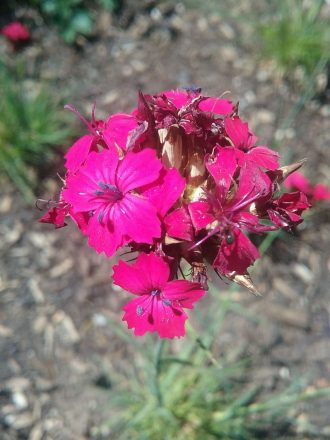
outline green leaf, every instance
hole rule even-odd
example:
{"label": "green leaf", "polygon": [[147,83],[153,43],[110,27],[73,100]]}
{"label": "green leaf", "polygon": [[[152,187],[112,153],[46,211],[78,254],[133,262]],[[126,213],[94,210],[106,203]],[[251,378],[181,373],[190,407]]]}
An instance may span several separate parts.
{"label": "green leaf", "polygon": [[88,35],[91,34],[92,30],[92,20],[90,15],[88,11],[86,10],[81,10],[76,13],[73,17],[71,21],[71,25],[73,29],[74,29],[76,33],[80,33],[84,35]]}

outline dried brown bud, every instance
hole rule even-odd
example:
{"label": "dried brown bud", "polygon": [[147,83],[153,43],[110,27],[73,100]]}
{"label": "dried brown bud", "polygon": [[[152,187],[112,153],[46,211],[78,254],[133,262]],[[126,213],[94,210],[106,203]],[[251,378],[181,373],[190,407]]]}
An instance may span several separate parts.
{"label": "dried brown bud", "polygon": [[158,132],[159,137],[162,147],[161,158],[162,156],[162,161],[166,168],[170,168],[174,167],[180,170],[182,163],[183,159],[182,144],[182,138],[179,127],[175,126],[172,126],[168,129],[159,129]]}
{"label": "dried brown bud", "polygon": [[201,284],[201,285],[204,290],[208,290],[208,286],[207,281],[208,280],[207,273],[207,268],[205,264],[200,262],[192,262],[191,269],[191,279],[193,282],[197,282]]}
{"label": "dried brown bud", "polygon": [[278,171],[281,172],[281,173],[278,179],[278,183],[282,183],[289,175],[301,168],[301,167],[306,161],[306,159],[303,159],[295,163],[279,168]]}
{"label": "dried brown bud", "polygon": [[246,271],[246,273],[242,275],[235,272],[233,272],[228,275],[226,275],[228,279],[246,288],[252,293],[256,296],[262,296],[255,286],[250,276]]}

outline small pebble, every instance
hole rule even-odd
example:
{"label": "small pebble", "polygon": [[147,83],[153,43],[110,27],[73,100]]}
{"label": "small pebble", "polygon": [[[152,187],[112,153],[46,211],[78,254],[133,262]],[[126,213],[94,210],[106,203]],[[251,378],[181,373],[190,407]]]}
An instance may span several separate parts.
{"label": "small pebble", "polygon": [[12,400],[16,408],[20,410],[26,409],[28,406],[28,401],[25,395],[21,392],[14,392],[12,395]]}
{"label": "small pebble", "polygon": [[310,284],[314,279],[314,275],[312,271],[306,266],[302,264],[299,263],[295,263],[292,268],[294,274],[300,278],[305,284]]}

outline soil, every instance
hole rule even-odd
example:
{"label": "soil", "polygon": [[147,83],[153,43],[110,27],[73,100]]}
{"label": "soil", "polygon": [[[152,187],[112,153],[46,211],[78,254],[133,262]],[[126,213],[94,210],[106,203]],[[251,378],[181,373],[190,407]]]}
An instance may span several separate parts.
{"label": "soil", "polygon": [[[0,188],[0,345],[1,353],[0,376],[0,437],[5,440],[24,439],[34,440],[51,439],[71,440],[90,439],[93,428],[106,418],[106,404],[115,390],[107,372],[125,368],[124,362],[134,363],[133,355],[106,323],[110,317],[127,331],[120,321],[122,300],[110,284],[111,262],[96,254],[86,246],[85,240],[72,225],[57,231],[36,222],[40,214],[33,206],[28,206],[8,183]],[[299,102],[301,90],[297,82],[289,82],[277,74],[272,63],[258,61],[255,47],[251,44],[251,29],[247,24],[231,21],[218,15],[186,10],[182,5],[163,2],[160,7],[126,9],[122,28],[110,14],[100,14],[95,38],[91,41],[81,38],[77,47],[66,46],[54,30],[42,24],[34,27],[32,44],[20,54],[27,66],[26,84],[36,88],[43,80],[88,116],[93,102],[97,102],[97,116],[102,117],[113,112],[130,111],[135,105],[138,90],[153,92],[195,84],[211,95],[220,95],[229,89],[231,99],[240,102],[241,113],[266,145],[275,141],[286,162],[306,158],[305,174],[315,182],[321,181],[330,187],[330,160],[328,151],[330,139],[330,101],[309,100],[292,122],[286,127],[292,107]],[[232,312],[227,317],[214,349],[219,355],[229,353],[234,345],[239,356],[251,356],[253,365],[248,381],[263,385],[270,391],[287,387],[298,377],[305,378],[312,388],[330,386],[330,304],[329,300],[330,264],[329,204],[317,206],[296,234],[277,239],[267,251],[253,273],[254,281],[264,296],[257,299],[241,288],[232,293],[233,301],[246,309],[248,317]],[[330,438],[330,399],[305,403],[299,407],[299,418],[314,423],[326,438]],[[48,199],[56,190],[56,172],[51,171],[39,195]],[[1,40],[1,54],[7,59],[14,56]],[[230,286],[219,282],[219,295],[227,295]]]}

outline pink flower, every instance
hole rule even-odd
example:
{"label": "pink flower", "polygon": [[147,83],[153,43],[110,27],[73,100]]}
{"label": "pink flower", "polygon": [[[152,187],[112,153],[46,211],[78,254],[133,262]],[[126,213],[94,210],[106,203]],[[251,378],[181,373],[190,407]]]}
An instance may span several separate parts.
{"label": "pink flower", "polygon": [[275,170],[279,165],[279,154],[264,146],[255,146],[257,138],[249,129],[248,124],[243,122],[238,116],[231,118],[225,118],[224,123],[225,129],[235,149],[239,165],[243,165],[246,160],[251,161],[268,170]]}
{"label": "pink flower", "polygon": [[[118,113],[109,117],[106,122],[103,131],[103,137],[108,147],[119,147],[124,150],[128,150],[130,146],[131,136],[139,127],[138,123],[136,119],[133,115],[122,113]],[[135,141],[138,139],[134,139]]]}
{"label": "pink flower", "polygon": [[[157,139],[156,131],[160,129],[171,129],[171,127],[179,127],[181,133],[195,138],[194,141],[202,150],[211,148],[215,138],[221,137],[224,131],[223,125],[223,121],[220,115],[226,115],[232,112],[234,109],[232,102],[224,99],[207,97],[202,95],[200,89],[192,89],[184,90],[175,90],[167,91],[154,95],[144,95],[140,94],[139,105],[135,115],[141,121],[145,119],[148,123],[149,138]],[[187,144],[189,144],[188,138],[186,137]]]}
{"label": "pink flower", "polygon": [[114,273],[113,277],[114,283],[138,297],[126,304],[123,309],[126,312],[122,320],[127,321],[128,328],[134,328],[134,335],[139,336],[143,335],[147,332],[157,332],[161,338],[171,338],[185,336],[185,330],[184,326],[185,322],[188,317],[183,308],[193,309],[193,303],[199,300],[205,293],[200,284],[184,280],[170,280],[170,268],[168,262],[163,258],[153,253],[147,254],[141,253],[134,264],[130,265],[120,260],[118,265],[114,267]]}
{"label": "pink flower", "polygon": [[187,206],[184,205],[168,214],[165,218],[164,223],[165,221],[166,231],[169,236],[174,238],[188,241],[192,241],[194,237],[194,233],[191,218],[188,211]]}
{"label": "pink flower", "polygon": [[288,189],[293,190],[297,190],[301,191],[306,194],[310,193],[311,189],[311,184],[307,178],[302,174],[300,172],[296,171],[288,176],[284,182],[284,186]]}
{"label": "pink flower", "polygon": [[328,187],[326,185],[319,183],[320,184],[316,184],[313,189],[313,197],[315,201],[330,200],[330,191]]}
{"label": "pink flower", "polygon": [[2,34],[11,41],[14,42],[24,42],[30,39],[30,35],[29,31],[25,25],[18,21],[16,21],[8,24],[2,28]]}
{"label": "pink flower", "polygon": [[[280,195],[280,185],[289,174],[300,168],[302,161],[279,168],[279,155],[265,146],[257,146],[257,138],[238,116],[238,106],[225,99],[203,95],[200,88],[192,87],[183,90],[171,90],[152,95],[139,93],[137,108],[130,114],[118,113],[101,120],[96,120],[93,108],[91,121],[87,121],[73,106],[66,106],[84,122],[90,132],[77,140],[66,154],[67,173],[59,202],[53,204],[40,221],[54,224],[56,228],[64,227],[67,216],[72,218],[93,248],[110,256],[125,245],[129,252],[138,252],[137,260],[132,265],[121,261],[114,267],[114,282],[136,296],[126,305],[123,319],[137,336],[149,332],[157,332],[161,338],[181,337],[185,334],[186,308],[191,308],[208,288],[208,265],[212,265],[215,272],[257,293],[248,272],[249,268],[259,256],[259,251],[249,238],[248,233],[263,233],[281,228],[289,230],[302,221],[302,213],[309,205],[306,195],[299,191]],[[323,185],[312,186],[306,179],[296,174],[287,179],[287,183],[301,188],[310,200],[330,199],[330,191]],[[181,273],[184,279],[177,279]]]}
{"label": "pink flower", "polygon": [[304,210],[308,209],[312,205],[310,205],[306,196],[303,192],[298,191],[291,193],[284,193],[278,198],[272,201],[270,206],[267,210],[268,215],[270,219],[277,227],[286,229],[290,229],[303,221],[301,215]]}
{"label": "pink flower", "polygon": [[154,182],[148,185],[142,189],[144,194],[150,201],[157,210],[158,215],[163,219],[169,210],[179,198],[183,192],[185,188],[185,179],[180,176],[179,172],[174,168],[168,170],[162,169],[159,178]]}
{"label": "pink flower", "polygon": [[57,230],[67,225],[65,221],[65,217],[71,217],[77,225],[81,231],[85,235],[89,218],[88,213],[82,212],[74,212],[69,204],[65,202],[62,199],[58,202],[50,202],[50,204],[53,204],[43,216],[39,220],[39,222],[44,223],[53,224]]}
{"label": "pink flower", "polygon": [[112,256],[118,248],[131,241],[151,244],[154,238],[160,237],[161,231],[156,209],[144,195],[139,192],[140,188],[158,179],[162,165],[156,158],[154,150],[146,149],[138,153],[128,152],[121,161],[116,150],[111,149],[96,153],[90,153],[85,163],[74,176],[69,174],[63,194],[64,200],[70,204],[75,212],[88,212],[90,216],[86,233],[89,238],[89,245],[99,252],[104,252],[108,256]]}
{"label": "pink flower", "polygon": [[284,183],[284,186],[289,189],[302,191],[307,197],[312,204],[319,201],[326,200],[330,200],[330,190],[323,184],[319,183],[314,186],[311,183],[304,175],[299,172],[295,172],[288,176]]}
{"label": "pink flower", "polygon": [[253,232],[263,232],[274,228],[259,223],[259,219],[249,212],[250,205],[270,192],[271,182],[265,173],[250,162],[246,162],[240,170],[238,185],[233,182],[238,166],[234,150],[230,148],[222,148],[218,147],[212,157],[208,155],[206,165],[216,185],[212,193],[208,193],[206,198],[192,203],[188,206],[194,228],[198,232],[205,231],[201,238],[195,246],[204,242],[209,238],[216,235],[219,245],[216,257],[213,262],[213,266],[218,269],[220,273],[227,275],[234,271],[240,274],[244,274],[247,268],[254,263],[255,259],[259,257],[259,252],[246,236],[242,233],[241,229]]}
{"label": "pink flower", "polygon": [[79,138],[71,147],[65,155],[66,163],[65,165],[69,172],[75,173],[86,160],[89,154],[93,151],[97,152],[101,148],[117,148],[125,151],[130,141],[130,133],[134,131],[138,126],[138,124],[135,117],[131,115],[122,113],[115,114],[109,117],[106,121],[95,119],[95,106],[93,107],[91,123],[85,119],[76,108],[69,104],[64,107],[77,115],[86,126],[90,133]]}
{"label": "pink flower", "polygon": [[[211,113],[223,115],[231,113],[235,109],[231,101],[225,99],[210,97],[203,97],[203,100],[199,102],[198,106],[200,110]],[[174,104],[177,109],[181,109],[194,99],[201,95],[201,89],[197,88],[188,88],[185,90],[172,90],[163,92],[164,95]]]}
{"label": "pink flower", "polygon": [[260,257],[260,253],[253,243],[246,237],[239,228],[234,226],[224,233],[219,250],[213,262],[213,266],[218,270],[220,274],[227,275],[227,277],[230,273],[235,272],[242,275],[246,273],[248,267],[254,264],[255,260]]}
{"label": "pink flower", "polygon": [[92,134],[88,134],[81,137],[74,143],[68,151],[65,156],[66,161],[65,166],[69,172],[74,173],[79,170],[79,168],[83,165],[87,158],[89,154],[93,151],[97,152],[97,139]]}
{"label": "pink flower", "polygon": [[64,203],[64,204],[57,206],[51,207],[39,220],[39,222],[52,224],[54,225],[56,229],[66,226],[65,219],[69,212],[69,205],[68,205]]}

